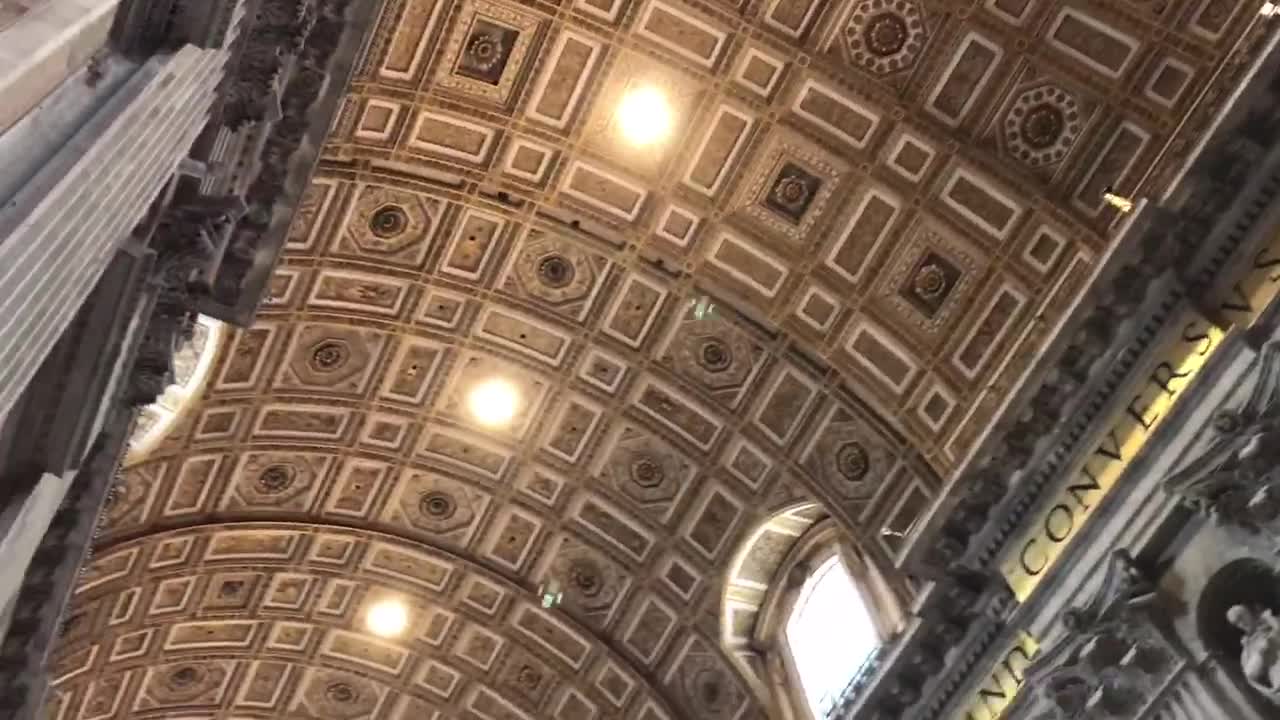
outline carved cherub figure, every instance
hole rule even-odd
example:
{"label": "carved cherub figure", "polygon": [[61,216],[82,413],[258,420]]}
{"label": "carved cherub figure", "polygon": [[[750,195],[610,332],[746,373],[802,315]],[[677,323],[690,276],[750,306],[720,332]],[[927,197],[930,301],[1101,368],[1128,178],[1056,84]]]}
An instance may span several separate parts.
{"label": "carved cherub figure", "polygon": [[1227,617],[1230,623],[1244,632],[1240,661],[1243,673],[1250,686],[1272,703],[1280,707],[1280,621],[1270,609],[1240,605],[1235,605],[1228,610]]}

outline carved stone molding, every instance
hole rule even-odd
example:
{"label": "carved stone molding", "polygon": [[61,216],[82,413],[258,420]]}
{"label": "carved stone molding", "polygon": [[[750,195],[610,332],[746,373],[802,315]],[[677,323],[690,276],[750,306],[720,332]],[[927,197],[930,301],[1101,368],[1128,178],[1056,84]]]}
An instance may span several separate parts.
{"label": "carved stone molding", "polygon": [[[1132,318],[1157,279],[1172,271],[1181,281],[1181,292],[1194,295],[1206,289],[1276,193],[1275,183],[1262,183],[1257,194],[1240,210],[1239,221],[1216,248],[1207,248],[1203,240],[1241,198],[1241,188],[1249,184],[1241,173],[1258,167],[1246,159],[1259,156],[1280,106],[1280,91],[1259,78],[1241,96],[1236,111],[1217,128],[1180,184],[1176,202],[1167,207],[1149,207],[1145,227],[1138,228],[1133,256],[1093,293],[1093,306],[1083,305],[1077,314],[1082,317],[1037,389],[1024,403],[1022,412],[1009,420],[992,452],[954,485],[963,491],[922,557],[923,565],[940,570],[960,563],[986,567],[1044,487],[1051,471],[1029,478],[1019,488],[1020,496],[1001,515],[999,527],[990,522],[991,514],[1017,480],[1025,477],[1034,457],[1043,452],[1044,444],[1064,426],[1063,419],[1082,415],[1076,411],[1088,405],[1092,393],[1083,392],[1100,360],[1133,341]],[[1269,37],[1265,26],[1255,29],[1242,44],[1257,49]],[[1277,65],[1277,57],[1266,59],[1257,76],[1261,78]],[[980,534],[986,534],[986,542],[972,546],[969,541]],[[1241,65],[1229,69],[1239,77],[1247,68]]]}
{"label": "carved stone molding", "polygon": [[222,48],[237,7],[243,0],[125,0],[118,12],[114,30],[116,46],[127,54],[144,55],[176,48],[188,43],[203,48]]}
{"label": "carved stone molding", "polygon": [[48,682],[46,659],[61,630],[62,617],[83,564],[90,559],[100,511],[113,481],[134,417],[133,410],[113,402],[105,427],[86,456],[86,460],[35,552],[15,598],[12,620],[0,643],[0,715],[10,720],[33,720],[39,716]]}
{"label": "carved stone molding", "polygon": [[[302,185],[315,164],[318,147],[345,88],[358,45],[373,12],[369,0],[265,0],[269,11],[237,39],[244,61],[230,69],[226,86],[227,99],[216,122],[226,129],[263,135],[253,145],[257,156],[245,160],[253,170],[245,194],[248,209],[231,230],[230,241],[222,257],[208,297],[200,305],[204,313],[239,324],[250,323],[271,268],[279,252]],[[269,97],[272,108],[260,103]]]}
{"label": "carved stone molding", "polygon": [[1124,549],[1112,553],[1102,584],[1086,604],[1065,611],[1061,618],[1062,633],[1056,643],[1042,651],[1026,671],[1024,686],[1027,690],[1019,695],[1009,714],[1039,720],[1074,720],[1078,718],[1140,718],[1162,688],[1185,662],[1186,656],[1164,628],[1155,588]]}
{"label": "carved stone molding", "polygon": [[[149,247],[156,253],[149,286],[139,299],[141,312],[149,319],[133,357],[126,357],[128,383],[114,399],[108,422],[33,558],[15,606],[14,618],[0,646],[0,717],[28,720],[41,708],[46,684],[45,655],[56,640],[65,604],[81,567],[90,553],[98,517],[111,482],[114,479],[136,407],[148,403],[164,391],[172,374],[173,354],[184,338],[188,337],[199,305],[223,275],[217,266],[219,254],[232,256],[231,275],[238,270],[235,261],[251,262],[273,211],[289,214],[296,199],[285,191],[292,171],[291,162],[313,124],[327,128],[328,118],[307,112],[326,89],[327,69],[339,40],[346,36],[345,0],[325,0],[312,33],[301,32],[292,46],[303,58],[282,93],[294,119],[276,124],[264,144],[251,146],[263,169],[253,187],[253,206],[249,208],[241,197],[212,197],[189,192],[157,199],[154,228],[139,229],[140,239],[150,236]],[[122,8],[116,26],[122,37],[133,37],[132,52],[146,53],[167,47],[174,42],[220,43],[235,3],[138,2]],[[201,37],[158,39],[147,17],[167,13],[195,28],[201,21]],[[224,252],[233,231],[251,227],[252,240]],[[296,17],[294,26],[312,30],[313,24],[306,13]],[[264,47],[275,48],[282,38],[267,32]],[[271,21],[279,15],[268,0],[263,13]],[[337,96],[342,84],[329,84],[327,94]],[[304,159],[304,175],[315,154]],[[300,6],[285,0],[275,5]],[[315,44],[303,47],[305,37]]]}
{"label": "carved stone molding", "polygon": [[244,201],[237,197],[215,197],[197,196],[176,203],[162,213],[150,243],[157,256],[152,271],[152,282],[157,294],[150,318],[137,352],[127,398],[136,407],[153,401],[172,381],[174,354],[183,341],[190,338],[199,300],[209,293],[209,268],[225,245],[229,231],[245,210]]}
{"label": "carved stone molding", "polygon": [[292,62],[302,50],[317,20],[317,4],[311,0],[262,0],[259,11],[253,22],[244,27],[236,41],[238,52],[224,79],[221,124],[232,129],[240,129],[247,125],[269,119],[280,120],[278,103]]}

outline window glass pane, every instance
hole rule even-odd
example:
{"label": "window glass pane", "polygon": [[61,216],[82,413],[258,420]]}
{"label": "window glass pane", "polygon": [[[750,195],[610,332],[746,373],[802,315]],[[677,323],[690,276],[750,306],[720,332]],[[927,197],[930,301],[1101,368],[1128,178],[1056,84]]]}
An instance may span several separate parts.
{"label": "window glass pane", "polygon": [[140,461],[151,447],[165,435],[188,401],[197,398],[214,362],[223,331],[223,323],[205,315],[199,315],[192,329],[191,337],[184,341],[176,350],[173,359],[173,381],[157,399],[142,410],[129,441],[131,455],[126,462],[131,464]]}
{"label": "window glass pane", "polygon": [[804,586],[787,624],[787,638],[804,693],[816,718],[824,718],[826,712],[839,698],[841,693],[879,643],[871,616],[852,580],[837,557],[833,556],[814,572]]}

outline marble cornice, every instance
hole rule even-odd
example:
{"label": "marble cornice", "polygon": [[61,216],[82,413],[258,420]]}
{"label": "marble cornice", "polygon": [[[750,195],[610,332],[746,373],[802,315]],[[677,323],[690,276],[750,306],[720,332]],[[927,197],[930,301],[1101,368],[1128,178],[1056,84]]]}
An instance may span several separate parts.
{"label": "marble cornice", "polygon": [[[1040,385],[1006,428],[1002,440],[983,462],[954,485],[960,490],[949,513],[932,536],[918,539],[925,549],[919,564],[936,572],[952,567],[986,567],[1028,508],[1060,468],[1061,462],[1076,451],[1079,438],[1101,410],[1106,393],[1121,381],[1154,335],[1149,325],[1185,296],[1202,297],[1209,284],[1232,259],[1278,190],[1271,177],[1280,165],[1280,143],[1271,144],[1264,163],[1257,162],[1256,148],[1240,147],[1239,138],[1248,136],[1247,123],[1260,116],[1280,116],[1280,92],[1268,86],[1269,71],[1280,64],[1280,54],[1271,54],[1251,89],[1240,100],[1250,112],[1232,112],[1235,122],[1224,122],[1178,188],[1177,207],[1148,209],[1135,223],[1131,258],[1115,258],[1093,295],[1093,302]],[[1253,174],[1244,180],[1236,174],[1242,166]],[[1071,425],[1061,425],[1062,418],[1073,418]]]}
{"label": "marble cornice", "polygon": [[[1255,233],[1266,230],[1273,222],[1263,222],[1265,209],[1274,207],[1280,192],[1280,142],[1271,148],[1265,162],[1255,164],[1254,173],[1243,192],[1238,187],[1210,182],[1209,191],[1221,200],[1231,201],[1231,207],[1223,212],[1215,230],[1192,270],[1181,275],[1169,267],[1153,284],[1143,309],[1128,321],[1127,332],[1118,334],[1119,340],[1100,360],[1092,374],[1096,378],[1080,390],[1080,401],[1061,416],[1074,418],[1071,424],[1059,429],[1027,466],[1037,470],[1025,476],[994,514],[995,521],[972,547],[974,567],[988,567],[1003,550],[1011,534],[1019,528],[1027,513],[1036,506],[1045,488],[1052,484],[1078,454],[1093,425],[1111,409],[1115,391],[1131,380],[1134,368],[1144,357],[1174,311],[1184,300],[1212,310],[1213,302],[1221,297],[1222,289],[1214,287],[1216,281],[1230,280],[1229,266],[1245,258],[1239,250]],[[1192,238],[1179,242],[1184,247],[1194,247]],[[1123,273],[1116,282],[1124,282]]]}
{"label": "marble cornice", "polygon": [[[278,96],[283,116],[275,121],[268,117],[262,126],[266,133],[265,142],[256,145],[258,170],[245,195],[249,210],[237,223],[209,295],[201,300],[200,312],[243,326],[250,325],[284,243],[301,195],[317,164],[324,137],[341,104],[363,39],[369,33],[380,0],[317,0],[315,24],[309,28],[293,62],[283,71]],[[245,36],[246,52],[253,52],[254,35]],[[258,41],[278,39],[275,33],[265,33]],[[264,78],[248,77],[240,79],[255,85]],[[219,116],[216,123],[230,120]],[[239,81],[231,78],[229,86]]]}
{"label": "marble cornice", "polygon": [[[1280,53],[1268,52],[1250,83],[1171,194],[1174,200],[1169,207],[1150,207],[1135,222],[1128,245],[1130,256],[1113,258],[1074,327],[1067,327],[1055,363],[1019,410],[1015,410],[985,458],[950,486],[958,490],[931,533],[917,539],[919,569],[935,576],[952,566],[981,567],[1002,544],[1015,523],[995,510],[1014,509],[1012,493],[1036,498],[1053,474],[1053,462],[1072,453],[1080,431],[1094,416],[1080,417],[1105,382],[1098,370],[1142,348],[1135,318],[1142,310],[1176,302],[1181,295],[1204,296],[1209,283],[1230,260],[1277,191],[1270,172],[1280,164],[1280,145],[1269,132],[1270,118],[1280,117],[1280,91],[1271,80],[1280,68]],[[1060,425],[1061,418],[1078,418],[1069,430]],[[1264,36],[1274,47],[1273,27]],[[1256,160],[1265,153],[1266,163]]]}
{"label": "marble cornice", "polygon": [[[954,642],[931,641],[932,650],[951,654],[942,673],[931,675],[911,666],[907,647],[858,698],[843,705],[840,718],[934,718],[952,706],[955,695],[1004,631],[1015,605],[998,601],[1008,592],[992,562],[1080,447],[1081,438],[1107,405],[1109,394],[1129,376],[1176,306],[1186,298],[1204,298],[1212,280],[1234,259],[1280,187],[1271,177],[1280,166],[1280,145],[1257,125],[1280,115],[1280,90],[1271,81],[1280,65],[1273,26],[1263,26],[1252,41],[1268,51],[1260,58],[1249,86],[1241,92],[1170,196],[1167,207],[1151,206],[1135,220],[1124,251],[1099,275],[1098,284],[1051,355],[1053,365],[995,435],[984,458],[950,485],[951,495],[934,515],[940,519],[916,539],[910,570],[936,581],[940,589],[921,608],[926,625],[960,625],[945,633],[919,632],[911,638],[948,637]],[[980,585],[956,596],[957,577]],[[978,618],[995,616],[988,632],[973,628]],[[1238,63],[1234,70],[1237,81],[1253,68]],[[1256,162],[1263,149],[1268,162]],[[1242,179],[1241,167],[1252,174]]]}

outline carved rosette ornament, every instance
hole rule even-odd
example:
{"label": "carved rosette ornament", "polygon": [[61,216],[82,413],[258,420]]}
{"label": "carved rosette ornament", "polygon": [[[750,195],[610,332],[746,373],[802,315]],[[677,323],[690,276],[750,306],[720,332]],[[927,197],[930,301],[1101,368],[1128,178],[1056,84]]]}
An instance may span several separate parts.
{"label": "carved rosette ornament", "polygon": [[494,20],[480,16],[473,24],[469,35],[466,39],[456,67],[456,72],[466,77],[495,86],[499,85],[510,57],[521,32]]}
{"label": "carved rosette ornament", "polygon": [[639,429],[628,427],[621,433],[606,463],[601,469],[601,476],[615,489],[645,511],[664,517],[691,476],[693,467],[676,449],[663,440]]}
{"label": "carved rosette ornament", "polygon": [[944,292],[946,287],[946,279],[944,271],[936,264],[924,264],[913,279],[914,290],[922,297],[931,300],[941,296]]}
{"label": "carved rosette ornament", "polygon": [[329,340],[321,343],[313,349],[309,361],[312,370],[321,373],[335,372],[343,367],[349,359],[350,353],[346,343],[339,341]]}
{"label": "carved rosette ornament", "polygon": [[1041,650],[1026,671],[1024,685],[1032,692],[1020,693],[1009,711],[1010,716],[1049,720],[1074,720],[1078,718],[1139,718],[1162,687],[1188,658],[1164,628],[1155,589],[1125,550],[1112,553],[1101,586],[1086,604],[1065,611],[1061,619],[1062,631],[1056,643]]}
{"label": "carved rosette ornament", "polygon": [[278,452],[251,452],[245,454],[242,462],[234,474],[234,480],[225,500],[229,508],[246,509],[300,510],[304,508],[316,487],[317,482],[324,477],[330,458],[322,454]]}
{"label": "carved rosette ornament", "polygon": [[304,696],[306,704],[319,716],[336,720],[351,720],[368,716],[378,705],[378,693],[369,681],[355,676],[336,672],[321,672],[312,677]]}
{"label": "carved rosette ornament", "polygon": [[273,495],[285,492],[294,482],[296,475],[296,471],[292,466],[277,464],[268,467],[261,472],[255,481],[258,490],[264,494]]}
{"label": "carved rosette ornament", "polygon": [[553,289],[560,289],[569,285],[574,279],[576,271],[572,262],[563,255],[552,253],[541,258],[537,263],[537,276],[543,285]]}
{"label": "carved rosette ornament", "polygon": [[795,162],[784,162],[775,177],[772,186],[764,199],[764,206],[793,224],[801,223],[822,186],[822,179]]}
{"label": "carved rosette ornament", "polygon": [[587,300],[597,282],[597,261],[570,242],[547,236],[532,236],[515,260],[513,275],[520,291],[531,298],[555,307],[575,308],[579,304]]}
{"label": "carved rosette ornament", "polygon": [[727,666],[708,649],[697,644],[699,649],[691,652],[682,660],[676,676],[679,689],[700,720],[726,720],[737,716],[746,698]]}
{"label": "carved rosette ornament", "polygon": [[491,72],[498,64],[505,50],[501,38],[495,33],[477,32],[469,38],[466,47],[467,60],[478,70],[484,72]]}
{"label": "carved rosette ornament", "polygon": [[483,496],[470,490],[464,485],[447,478],[428,473],[414,472],[406,477],[394,514],[396,518],[421,531],[441,535],[464,532],[475,520],[484,503]]}
{"label": "carved rosette ornament", "polygon": [[714,315],[703,319],[689,318],[683,322],[664,359],[669,359],[679,374],[690,379],[725,402],[733,405],[759,363],[762,353],[760,346],[745,332],[723,317]]}
{"label": "carved rosette ornament", "polygon": [[1180,498],[1189,507],[1224,524],[1266,536],[1280,543],[1280,475],[1276,471],[1280,462],[1280,344],[1270,343],[1264,347],[1256,361],[1257,379],[1244,403],[1237,409],[1220,410],[1211,422],[1209,440],[1203,451],[1164,482],[1165,490]]}
{"label": "carved rosette ornament", "polygon": [[864,0],[855,5],[842,32],[843,45],[850,61],[876,75],[886,75],[908,69],[915,64],[924,48],[927,37],[923,13],[917,3],[910,0]]}
{"label": "carved rosette ornament", "polygon": [[825,483],[841,496],[851,501],[864,501],[874,496],[884,473],[889,469],[890,461],[887,450],[874,440],[855,422],[839,422],[831,425],[819,440],[815,449],[815,456],[819,471]]}
{"label": "carved rosette ornament", "polygon": [[627,584],[621,568],[601,554],[584,544],[566,539],[555,554],[547,575],[558,581],[564,592],[564,608],[571,614],[593,627],[603,626],[612,614],[616,603]]}
{"label": "carved rosette ornament", "polygon": [[229,673],[227,667],[218,661],[208,662],[187,662],[159,667],[148,674],[148,680],[142,688],[138,702],[138,709],[150,709],[164,707],[199,705],[217,703],[226,685]]}
{"label": "carved rosette ornament", "polygon": [[1031,167],[1036,168],[1061,162],[1079,136],[1084,124],[1084,114],[1074,96],[1064,89],[1055,85],[1043,85],[1027,89],[1016,98],[1003,121],[1003,135],[1008,152]]}
{"label": "carved rosette ornament", "polygon": [[395,205],[385,205],[372,212],[368,224],[370,231],[376,236],[383,239],[393,238],[403,233],[409,225],[409,217],[403,208]]}

